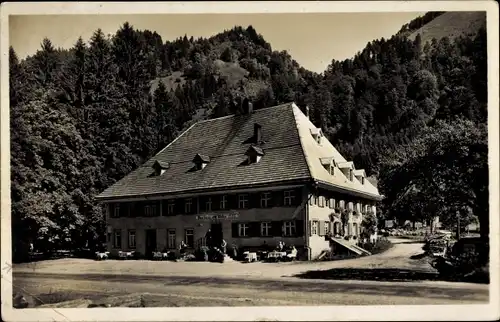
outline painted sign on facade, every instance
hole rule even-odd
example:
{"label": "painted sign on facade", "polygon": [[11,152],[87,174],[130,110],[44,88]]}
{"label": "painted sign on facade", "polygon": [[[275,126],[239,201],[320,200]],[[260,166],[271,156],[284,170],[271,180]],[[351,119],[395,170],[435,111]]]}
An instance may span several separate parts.
{"label": "painted sign on facade", "polygon": [[235,213],[215,214],[197,215],[196,218],[198,220],[208,221],[215,220],[226,220],[235,219],[239,217],[239,214],[235,212]]}

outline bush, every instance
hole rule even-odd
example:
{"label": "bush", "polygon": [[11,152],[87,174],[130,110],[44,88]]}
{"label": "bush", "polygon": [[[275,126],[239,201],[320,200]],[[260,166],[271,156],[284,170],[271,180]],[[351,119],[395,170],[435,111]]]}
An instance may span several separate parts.
{"label": "bush", "polygon": [[380,238],[374,243],[366,242],[368,243],[360,243],[357,245],[373,254],[376,254],[384,252],[391,248],[393,245],[388,239],[383,237],[384,238]]}

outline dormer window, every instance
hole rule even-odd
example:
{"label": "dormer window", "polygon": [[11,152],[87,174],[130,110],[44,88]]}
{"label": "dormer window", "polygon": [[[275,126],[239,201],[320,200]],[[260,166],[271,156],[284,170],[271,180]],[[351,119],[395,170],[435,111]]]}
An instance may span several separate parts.
{"label": "dormer window", "polygon": [[193,162],[195,165],[197,170],[201,170],[205,168],[210,162],[210,157],[205,155],[200,154],[196,154],[196,155],[193,160]]}
{"label": "dormer window", "polygon": [[353,181],[353,171],[355,171],[354,165],[353,162],[341,162],[343,163],[339,163],[338,166],[344,175],[348,180]]}
{"label": "dormer window", "polygon": [[257,146],[250,146],[250,147],[246,152],[245,154],[248,158],[248,164],[254,163],[258,163],[264,154],[263,149]]}
{"label": "dormer window", "polygon": [[153,165],[154,173],[155,176],[159,176],[163,174],[169,167],[170,166],[169,163],[161,161],[156,160]]}
{"label": "dormer window", "polygon": [[335,173],[335,162],[333,158],[334,157],[328,157],[326,158],[320,158],[320,161],[323,166],[325,169],[330,175],[334,175]]}
{"label": "dormer window", "polygon": [[321,137],[323,136],[322,131],[320,128],[315,128],[311,129],[311,134],[315,140],[318,144],[321,144]]}
{"label": "dormer window", "polygon": [[358,169],[360,170],[354,170],[354,174],[358,180],[359,181],[360,181],[363,186],[365,183],[366,174],[364,170],[362,169]]}

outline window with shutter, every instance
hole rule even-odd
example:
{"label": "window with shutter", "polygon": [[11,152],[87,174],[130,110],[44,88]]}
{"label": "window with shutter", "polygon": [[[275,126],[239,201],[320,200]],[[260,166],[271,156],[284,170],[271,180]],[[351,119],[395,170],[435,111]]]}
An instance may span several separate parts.
{"label": "window with shutter", "polygon": [[228,196],[224,195],[223,195],[221,196],[220,197],[220,210],[224,210],[228,209]]}
{"label": "window with shutter", "polygon": [[264,237],[270,236],[271,234],[271,222],[263,222],[261,223],[260,224],[260,235]]}
{"label": "window with shutter", "polygon": [[314,195],[309,195],[309,204],[310,206],[314,205]]}
{"label": "window with shutter", "polygon": [[292,206],[294,203],[295,195],[295,191],[293,190],[287,190],[289,191],[284,191],[284,205],[287,206]]}
{"label": "window with shutter", "polygon": [[241,209],[247,209],[249,205],[249,195],[247,194],[242,194],[238,195],[238,208]]}
{"label": "window with shutter", "polygon": [[324,207],[324,200],[325,200],[324,196],[319,196],[319,205],[320,207]]}
{"label": "window with shutter", "polygon": [[324,234],[327,235],[331,232],[330,222],[329,221],[325,221],[324,224]]}
{"label": "window with shutter", "polygon": [[283,236],[290,237],[292,237],[296,235],[296,228],[295,221],[287,221],[283,222]]}
{"label": "window with shutter", "polygon": [[210,197],[206,197],[205,200],[205,211],[208,212],[212,211],[212,198]]}
{"label": "window with shutter", "polygon": [[271,193],[269,192],[264,192],[261,194],[260,205],[262,208],[266,208],[270,206],[271,197]]}
{"label": "window with shutter", "polygon": [[318,221],[312,221],[311,232],[312,235],[317,235],[318,233]]}
{"label": "window with shutter", "polygon": [[320,236],[324,236],[325,234],[325,230],[324,221],[319,221],[318,224],[318,235]]}
{"label": "window with shutter", "polygon": [[241,237],[248,237],[250,232],[250,225],[247,223],[239,223],[238,226],[238,236]]}

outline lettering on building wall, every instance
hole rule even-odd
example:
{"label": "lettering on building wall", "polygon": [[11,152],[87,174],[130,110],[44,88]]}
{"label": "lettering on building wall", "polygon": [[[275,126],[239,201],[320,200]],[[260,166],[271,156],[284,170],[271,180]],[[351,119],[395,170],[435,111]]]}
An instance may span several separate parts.
{"label": "lettering on building wall", "polygon": [[226,214],[216,214],[200,215],[196,216],[196,219],[199,220],[209,221],[212,220],[224,220],[235,219],[239,217],[239,214],[236,212],[232,213]]}

